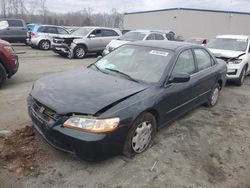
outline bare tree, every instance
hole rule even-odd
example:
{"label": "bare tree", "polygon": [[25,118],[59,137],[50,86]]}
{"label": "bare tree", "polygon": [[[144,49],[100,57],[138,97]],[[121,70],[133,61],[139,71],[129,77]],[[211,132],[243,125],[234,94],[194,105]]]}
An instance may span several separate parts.
{"label": "bare tree", "polygon": [[7,8],[6,4],[7,4],[6,0],[0,0],[1,5],[0,3],[1,7],[1,11],[3,15],[4,18],[6,18],[6,8]]}

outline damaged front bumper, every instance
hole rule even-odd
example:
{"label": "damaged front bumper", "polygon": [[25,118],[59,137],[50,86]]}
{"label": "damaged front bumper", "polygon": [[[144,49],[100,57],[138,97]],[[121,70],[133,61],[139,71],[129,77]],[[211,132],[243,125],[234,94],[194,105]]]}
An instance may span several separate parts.
{"label": "damaged front bumper", "polygon": [[[75,154],[81,158],[85,160],[92,161],[97,161],[102,160],[107,158],[121,153],[126,136],[129,129],[127,128],[130,126],[123,126],[110,133],[89,133],[81,131],[65,128],[62,127],[62,125],[67,119],[67,117],[58,115],[54,112],[41,104],[30,96],[27,98],[28,104],[28,109],[29,115],[32,120],[34,127],[45,140],[56,149]],[[51,112],[47,113],[46,110]],[[50,114],[49,116],[45,113]]]}

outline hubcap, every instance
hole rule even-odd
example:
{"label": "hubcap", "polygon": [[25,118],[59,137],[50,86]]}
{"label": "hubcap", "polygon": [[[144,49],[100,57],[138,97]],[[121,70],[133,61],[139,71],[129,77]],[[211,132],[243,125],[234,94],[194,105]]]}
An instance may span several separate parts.
{"label": "hubcap", "polygon": [[217,88],[216,87],[214,91],[213,91],[211,103],[213,105],[215,105],[218,99],[219,93],[219,89]]}
{"label": "hubcap", "polygon": [[142,122],[136,129],[134,135],[132,139],[132,150],[133,148],[134,152],[139,153],[143,152],[147,147],[149,144],[151,140],[152,128],[152,124],[149,122]]}
{"label": "hubcap", "polygon": [[48,48],[49,50],[49,43],[45,41],[45,42],[42,43],[42,48],[47,50]]}
{"label": "hubcap", "polygon": [[78,48],[76,51],[76,56],[79,57],[83,57],[85,54],[85,50],[82,48]]}

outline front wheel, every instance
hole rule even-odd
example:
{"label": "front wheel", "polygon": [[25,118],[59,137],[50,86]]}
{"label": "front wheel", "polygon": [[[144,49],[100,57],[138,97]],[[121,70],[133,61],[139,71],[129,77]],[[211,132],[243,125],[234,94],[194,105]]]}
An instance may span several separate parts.
{"label": "front wheel", "polygon": [[0,85],[5,82],[7,78],[7,74],[5,69],[3,65],[0,63]]}
{"label": "front wheel", "polygon": [[85,57],[86,53],[86,48],[83,46],[79,46],[81,45],[77,46],[76,46],[74,50],[74,57],[78,59],[83,59]]}
{"label": "front wheel", "polygon": [[145,113],[141,115],[140,115],[134,122],[132,127],[128,134],[126,141],[124,145],[123,154],[128,157],[131,157],[135,155],[135,154],[139,154],[143,152],[150,147],[152,143],[156,133],[156,120],[154,116],[150,113]]}
{"label": "front wheel", "polygon": [[219,98],[220,89],[220,85],[217,83],[213,88],[210,95],[208,99],[208,103],[207,101],[206,106],[212,108],[210,107],[214,107],[217,103]]}
{"label": "front wheel", "polygon": [[242,70],[242,71],[238,80],[236,80],[236,85],[238,86],[242,86],[244,82],[246,75],[247,71],[247,67],[245,66]]}

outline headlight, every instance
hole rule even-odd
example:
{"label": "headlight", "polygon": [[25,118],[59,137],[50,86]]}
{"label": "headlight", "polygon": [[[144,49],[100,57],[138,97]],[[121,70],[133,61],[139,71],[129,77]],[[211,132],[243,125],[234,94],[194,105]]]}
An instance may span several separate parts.
{"label": "headlight", "polygon": [[74,116],[70,118],[63,124],[64,129],[65,128],[69,128],[76,129],[82,131],[95,133],[99,133],[110,132],[117,128],[118,125],[120,120],[119,118],[101,119],[97,119],[85,117],[78,116]]}
{"label": "headlight", "polygon": [[229,64],[238,64],[242,62],[242,59],[235,59],[237,60],[230,61]]}
{"label": "headlight", "polygon": [[4,47],[9,53],[14,54],[15,53],[14,49],[10,46],[4,46]]}

